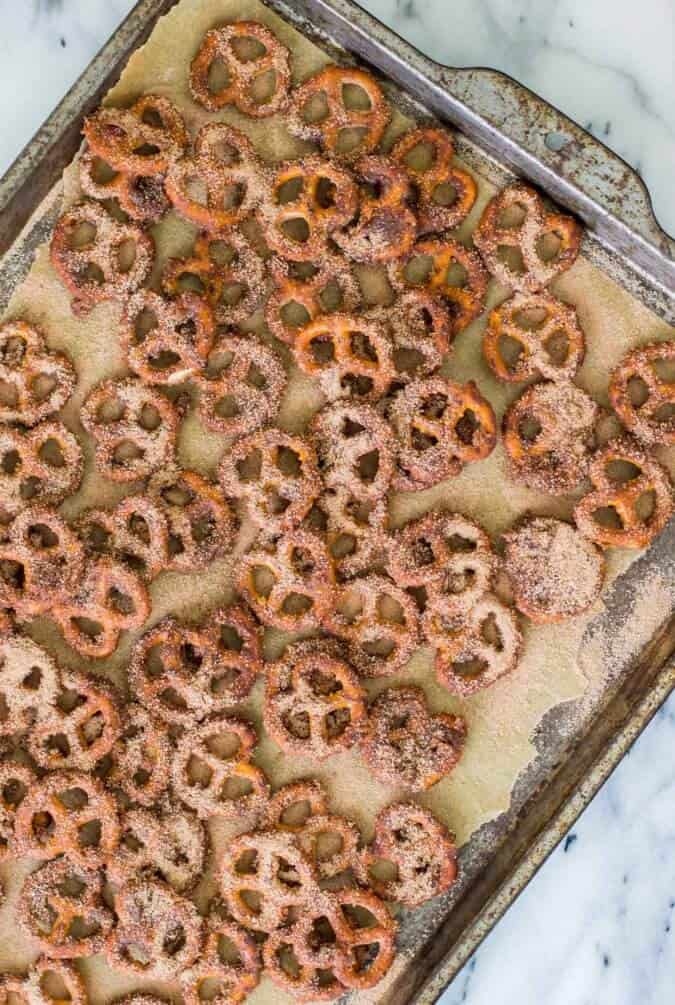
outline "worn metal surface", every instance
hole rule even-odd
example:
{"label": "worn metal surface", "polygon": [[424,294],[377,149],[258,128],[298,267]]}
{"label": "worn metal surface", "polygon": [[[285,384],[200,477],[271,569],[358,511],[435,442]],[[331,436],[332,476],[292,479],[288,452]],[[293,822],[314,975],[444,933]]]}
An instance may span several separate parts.
{"label": "worn metal surface", "polygon": [[[668,321],[675,321],[675,242],[658,227],[643,183],[624,162],[546,103],[504,75],[491,70],[453,70],[431,62],[348,0],[265,0],[273,8],[343,60],[354,56],[385,74],[390,98],[417,115],[435,116],[460,128],[458,151],[478,172],[499,183],[512,171],[531,180],[588,224],[582,252]],[[400,944],[408,962],[398,981],[379,998],[390,1005],[432,1002],[538,868],[675,685],[675,663],[666,662],[675,647],[675,624],[665,623],[654,640],[635,640],[642,653],[627,660],[611,687],[585,718],[579,702],[556,708],[544,720],[535,739],[539,754],[518,780],[509,812],[481,828],[461,852],[461,879],[450,894],[403,918]],[[57,214],[59,176],[78,148],[83,116],[95,106],[134,50],[146,39],[158,18],[177,0],[142,0],[0,182],[0,251],[7,250],[0,266],[0,307],[31,265],[34,250],[49,234]],[[608,593],[605,611],[591,626],[595,636],[610,639],[629,618],[642,580],[655,568],[675,583],[675,523]],[[55,196],[34,210],[51,191]]]}

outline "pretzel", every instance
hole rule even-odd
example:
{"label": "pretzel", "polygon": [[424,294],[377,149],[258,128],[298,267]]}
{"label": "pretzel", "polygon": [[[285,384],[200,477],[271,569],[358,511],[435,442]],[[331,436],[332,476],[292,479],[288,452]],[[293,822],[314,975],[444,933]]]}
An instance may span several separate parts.
{"label": "pretzel", "polygon": [[82,424],[95,441],[97,469],[114,481],[122,482],[131,481],[144,477],[173,459],[179,420],[174,406],[155,389],[144,386],[140,381],[130,379],[104,380],[93,389],[83,403],[80,415]]}
{"label": "pretzel", "polygon": [[327,544],[339,579],[344,580],[382,567],[386,561],[390,544],[388,504],[386,496],[374,499],[357,489],[339,488],[329,489],[321,496],[318,504],[325,515]]}
{"label": "pretzel", "polygon": [[29,430],[25,431],[7,426],[0,426],[0,519],[8,521],[28,505],[56,505],[76,490],[82,478],[83,466],[82,450],[75,436],[59,422],[48,420]]}
{"label": "pretzel", "polygon": [[270,536],[281,534],[295,527],[303,520],[319,493],[320,482],[314,449],[300,437],[290,435],[272,427],[240,438],[224,455],[219,468],[219,480],[225,495],[244,499],[249,518]]}
{"label": "pretzel", "polygon": [[77,162],[79,170],[79,179],[82,192],[91,199],[101,201],[116,200],[121,210],[135,222],[147,225],[157,223],[168,211],[170,204],[164,190],[164,179],[162,175],[139,175],[114,169],[87,147],[79,156]]}
{"label": "pretzel", "polygon": [[[308,79],[293,91],[286,125],[290,132],[301,138],[319,143],[329,155],[344,160],[353,160],[373,150],[378,144],[390,119],[391,112],[380,87],[369,73],[352,67],[329,66]],[[366,109],[346,107],[344,87],[356,87],[367,95],[370,107]],[[328,113],[318,121],[308,121],[303,114],[308,104],[319,95],[324,96]],[[342,142],[351,134],[359,137],[359,142],[345,147]]]}
{"label": "pretzel", "polygon": [[197,960],[203,944],[203,923],[194,905],[164,884],[154,881],[136,881],[117,890],[114,897],[114,909],[117,916],[117,926],[106,938],[105,953],[109,966],[131,974],[153,980],[172,981]]}
{"label": "pretzel", "polygon": [[289,631],[300,631],[318,626],[334,602],[334,567],[325,543],[320,538],[308,531],[299,529],[286,533],[277,540],[274,549],[260,549],[247,553],[240,561],[238,580],[239,590],[264,624]]}
{"label": "pretzel", "polygon": [[[195,141],[193,154],[176,161],[169,168],[165,183],[165,191],[173,207],[180,216],[211,234],[217,234],[237,224],[251,213],[263,197],[263,185],[260,165],[251,143],[243,133],[223,123],[212,123],[202,127]],[[194,180],[205,189],[205,201],[201,201],[192,193]],[[221,156],[218,151],[226,149],[226,156]]]}
{"label": "pretzel", "polygon": [[[324,254],[320,263],[313,266],[314,270],[310,276],[302,275],[301,269],[304,264],[311,268],[310,262],[293,264],[273,255],[269,265],[274,285],[265,307],[265,321],[270,331],[277,339],[292,345],[298,330],[323,314],[330,314],[336,311],[351,312],[358,306],[361,296],[358,284],[347,261],[340,255]],[[287,315],[292,304],[304,311],[304,320],[296,323]],[[336,306],[328,310],[328,292],[332,289],[337,291]]]}
{"label": "pretzel", "polygon": [[66,641],[81,655],[99,659],[111,655],[117,646],[122,631],[135,631],[143,625],[150,613],[150,600],[146,586],[136,574],[119,563],[107,558],[102,558],[97,561],[90,563],[83,580],[71,599],[65,599],[53,607],[52,616],[59,626]]}
{"label": "pretzel", "polygon": [[303,908],[312,904],[313,899],[320,896],[317,883],[310,863],[301,852],[293,835],[276,831],[261,830],[238,836],[231,840],[222,857],[218,876],[221,892],[234,919],[245,928],[270,935],[288,922],[289,914],[297,908]]}
{"label": "pretzel", "polygon": [[45,717],[37,721],[31,729],[27,739],[27,749],[37,764],[46,770],[63,769],[74,769],[82,771],[92,771],[96,765],[111,749],[121,730],[118,702],[110,688],[96,684],[84,675],[71,672],[62,674],[62,692]]}
{"label": "pretzel", "polygon": [[[346,170],[313,154],[299,161],[287,162],[276,168],[269,185],[269,193],[257,212],[267,245],[283,259],[313,261],[323,256],[327,248],[327,238],[349,222],[357,211],[358,194],[355,182]],[[304,234],[296,237],[289,225],[297,220],[304,224]],[[330,200],[323,198],[322,186],[330,188]]]}
{"label": "pretzel", "polygon": [[[477,197],[477,185],[471,174],[453,165],[454,149],[450,133],[431,127],[421,127],[409,131],[397,141],[391,153],[392,159],[400,164],[408,176],[416,197],[416,211],[419,233],[450,231],[459,226],[472,209]],[[415,167],[410,156],[415,150],[425,147],[432,147],[431,164]],[[448,205],[442,199],[443,189],[452,188],[454,197]]]}
{"label": "pretzel", "polygon": [[373,401],[384,395],[395,376],[391,344],[378,325],[360,317],[336,313],[325,317],[320,317],[303,328],[297,333],[293,349],[295,361],[302,371],[316,380],[329,402],[344,398],[362,401]]}
{"label": "pretzel", "polygon": [[220,337],[217,350],[219,356],[226,354],[229,358],[226,366],[215,376],[203,375],[198,382],[200,393],[198,408],[201,421],[206,428],[213,431],[235,436],[250,433],[267,424],[278,410],[288,380],[280,359],[272,350],[254,335],[250,334],[245,336],[225,335]]}
{"label": "pretzel", "polygon": [[129,108],[99,107],[95,113],[85,119],[83,133],[92,151],[115,169],[136,176],[164,175],[172,162],[184,153],[189,143],[189,137],[181,114],[172,102],[163,96],[152,94],[144,94]]}
{"label": "pretzel", "polygon": [[365,498],[380,499],[387,493],[394,473],[395,438],[389,425],[371,405],[358,403],[340,402],[323,408],[314,416],[310,426],[310,432],[319,458],[321,473],[326,486],[337,490],[347,488]]}
{"label": "pretzel", "polygon": [[22,511],[9,526],[6,541],[0,545],[0,606],[13,608],[19,618],[25,620],[50,611],[54,604],[71,594],[80,580],[84,567],[84,553],[74,534],[55,510],[31,506]]}
{"label": "pretzel", "polygon": [[[522,292],[536,292],[572,266],[578,254],[582,233],[580,225],[570,216],[546,211],[542,199],[535,190],[521,183],[515,183],[506,187],[488,203],[473,234],[473,240],[491,274],[503,285]],[[560,244],[554,256],[550,258],[543,258],[541,243],[548,235],[554,235]],[[499,252],[508,248],[515,250],[521,260],[515,269]],[[522,214],[522,219],[510,225],[502,218],[514,209]]]}
{"label": "pretzel", "polygon": [[[332,879],[341,875],[356,863],[360,834],[358,829],[352,822],[341,816],[331,815],[328,811],[326,796],[319,782],[312,780],[286,784],[272,796],[268,805],[266,825],[295,835],[300,848],[312,863],[316,874],[322,879]],[[333,847],[328,853],[319,846],[321,837],[330,834],[341,837],[340,848]]]}
{"label": "pretzel", "polygon": [[391,675],[401,670],[408,662],[418,643],[418,617],[414,599],[395,583],[381,575],[368,575],[350,581],[339,588],[337,598],[324,620],[324,625],[331,631],[348,641],[350,660],[360,674],[367,677]]}
{"label": "pretzel", "polygon": [[208,617],[208,629],[212,643],[223,663],[227,666],[230,660],[236,660],[243,666],[250,667],[253,673],[258,674],[263,671],[262,632],[260,626],[247,606],[240,602],[210,613]]}
{"label": "pretzel", "polygon": [[267,287],[265,263],[246,237],[235,229],[226,229],[212,235],[204,230],[196,237],[191,255],[184,258],[169,258],[162,274],[162,289],[173,298],[183,291],[195,289],[211,308],[218,325],[234,325],[247,321],[263,301]]}
{"label": "pretzel", "polygon": [[605,561],[602,551],[592,542],[583,537],[574,526],[551,517],[531,517],[518,523],[503,536],[505,544],[505,570],[512,588],[515,606],[535,623],[555,623],[579,616],[590,608],[600,594],[605,574]]}
{"label": "pretzel", "polygon": [[[588,474],[594,488],[579,501],[574,511],[574,517],[578,528],[584,536],[602,547],[644,548],[663,530],[674,510],[673,491],[668,471],[639,444],[625,436],[611,441],[598,450],[591,461]],[[638,470],[633,474],[631,469],[627,480],[618,480],[612,469],[618,462],[631,465]],[[641,498],[652,493],[653,511],[647,516],[638,508]],[[614,516],[612,523],[598,520],[598,511]]]}
{"label": "pretzel", "polygon": [[[10,995],[15,996],[22,1005],[78,1005],[87,1005],[87,998],[85,984],[75,967],[67,961],[43,957],[34,962],[25,977],[0,977],[0,1001],[5,1005],[9,1005]],[[56,985],[52,994],[50,978]]]}
{"label": "pretzel", "polygon": [[399,587],[426,591],[426,605],[448,618],[466,614],[490,589],[493,583],[496,563],[488,535],[476,522],[462,515],[445,512],[434,512],[410,522],[394,535],[390,545],[387,568],[392,579]]}
{"label": "pretzel", "polygon": [[30,639],[12,632],[0,638],[0,736],[12,736],[17,733],[34,728],[39,719],[50,714],[56,703],[59,687],[59,679],[57,666],[49,654]]}
{"label": "pretzel", "polygon": [[[26,855],[47,860],[64,854],[73,864],[88,869],[98,868],[117,849],[120,834],[118,817],[113,798],[106,791],[97,779],[83,772],[73,771],[59,771],[48,774],[33,786],[16,810],[15,819],[15,839]],[[86,829],[89,824],[93,834],[88,835]]]}
{"label": "pretzel", "polygon": [[129,809],[121,815],[120,824],[121,835],[119,848],[107,867],[108,876],[118,887],[141,880],[162,878],[176,893],[182,894],[193,887],[203,874],[206,857],[207,834],[204,826],[195,815],[166,801],[157,813],[144,809]]}
{"label": "pretzel", "polygon": [[37,782],[37,778],[32,769],[25,765],[15,762],[5,761],[0,764],[0,863],[10,858],[17,857],[25,851],[17,843],[15,835],[15,819],[18,808]]}
{"label": "pretzel", "polygon": [[467,727],[463,717],[446,714],[430,714],[424,693],[419,687],[389,687],[376,697],[369,709],[369,728],[362,742],[362,752],[375,777],[383,784],[414,791],[428,789],[454,768],[461,756],[466,739]]}
{"label": "pretzel", "polygon": [[[610,400],[620,419],[632,434],[647,445],[675,444],[675,381],[659,376],[658,364],[670,364],[675,357],[675,341],[665,341],[636,348],[626,355],[611,376],[609,387]],[[644,400],[636,405],[631,396],[631,389],[635,385],[643,391]]]}
{"label": "pretzel", "polygon": [[78,519],[75,524],[79,538],[88,554],[95,557],[106,555],[125,565],[148,581],[153,579],[169,566],[169,528],[166,515],[159,505],[143,495],[125,497],[113,510],[86,510]]}
{"label": "pretzel", "polygon": [[366,316],[389,331],[393,344],[393,357],[396,370],[396,384],[408,383],[413,378],[430,376],[442,365],[444,355],[450,351],[453,334],[450,312],[441,298],[421,290],[409,290],[402,293],[392,305],[371,309]]}
{"label": "pretzel", "polygon": [[[449,238],[419,241],[408,253],[389,265],[388,273],[391,284],[395,290],[402,292],[411,287],[442,298],[446,301],[451,317],[451,332],[454,337],[480,315],[484,308],[489,277],[477,253],[458,242]],[[427,259],[430,264],[428,275],[419,281],[411,275],[413,262]],[[455,277],[455,269],[462,270],[462,276]]]}
{"label": "pretzel", "polygon": [[[217,921],[208,931],[204,948],[197,962],[179,977],[185,1005],[201,1005],[206,1000],[222,1005],[239,1005],[259,983],[261,966],[258,948],[255,941],[243,928],[231,921]],[[223,941],[230,951],[226,957],[221,951]],[[208,998],[201,993],[208,989]],[[236,954],[236,959],[231,958]]]}
{"label": "pretzel", "polygon": [[169,784],[169,770],[172,753],[165,726],[153,719],[143,705],[133,702],[126,706],[122,733],[112,748],[106,783],[115,790],[119,790],[128,801],[150,807],[163,795]]}
{"label": "pretzel", "polygon": [[354,170],[361,180],[375,191],[374,195],[362,192],[354,220],[343,229],[335,232],[334,239],[336,243],[349,258],[364,263],[383,263],[397,259],[411,250],[417,235],[417,219],[408,204],[411,191],[406,173],[387,156],[368,155],[355,163]]}
{"label": "pretzel", "polygon": [[366,714],[365,695],[354,672],[345,661],[319,645],[301,644],[289,648],[282,659],[271,665],[267,671],[263,719],[267,732],[284,751],[319,761],[350,748],[358,740]]}
{"label": "pretzel", "polygon": [[465,464],[484,459],[493,451],[497,440],[496,419],[491,404],[482,396],[474,381],[460,384],[439,376],[409,382],[392,402],[389,418],[399,438],[398,464],[400,472],[394,486],[401,489],[413,489],[430,486],[458,474]]}
{"label": "pretzel", "polygon": [[[575,308],[543,291],[536,293],[517,293],[490,312],[483,342],[483,355],[498,378],[508,382],[517,382],[538,378],[556,381],[572,379],[582,364],[585,354],[585,339]],[[505,356],[503,347],[506,339],[517,344],[518,357],[512,362]]]}
{"label": "pretzel", "polygon": [[233,543],[235,530],[234,514],[217,486],[194,471],[182,469],[174,465],[167,465],[152,476],[148,483],[147,496],[164,510],[167,518],[169,530],[169,569],[188,571],[203,569],[228,552]]}
{"label": "pretzel", "polygon": [[[269,791],[269,785],[262,771],[250,762],[250,754],[257,740],[256,732],[247,722],[230,716],[223,716],[203,722],[187,731],[178,741],[171,765],[171,778],[174,792],[186,805],[195,810],[201,820],[217,815],[230,820],[255,819],[262,814]],[[233,754],[220,756],[213,752],[213,740],[226,736],[236,739],[238,747]],[[191,774],[193,761],[198,762],[205,778],[195,780]]]}
{"label": "pretzel", "polygon": [[[255,21],[240,21],[223,25],[206,32],[190,68],[190,91],[195,101],[210,111],[216,111],[232,103],[241,113],[256,118],[266,117],[282,111],[287,106],[291,81],[289,51],[269,28]],[[223,61],[227,71],[227,84],[216,91],[210,87],[209,74],[216,61]],[[252,38],[264,50],[261,54],[245,59],[240,56],[234,43]],[[273,92],[267,97],[258,101],[255,84],[268,75],[273,75]]]}
{"label": "pretzel", "polygon": [[194,293],[184,293],[170,302],[153,291],[143,290],[134,294],[125,305],[120,332],[120,343],[130,368],[147,384],[177,384],[198,373],[204,365],[212,346],[215,332],[215,321],[211,310],[207,303]]}
{"label": "pretzel", "polygon": [[133,650],[129,670],[129,681],[134,693],[150,712],[169,724],[184,724],[188,726],[210,713],[224,710],[248,695],[256,679],[256,666],[236,653],[229,653],[226,661],[217,650],[211,633],[206,629],[189,629],[166,617],[139,639]]}
{"label": "pretzel", "polygon": [[[155,255],[153,239],[135,224],[119,222],[98,203],[85,200],[61,216],[55,227],[51,244],[51,261],[62,282],[72,294],[71,309],[76,316],[87,315],[98,303],[108,300],[123,300],[140,287],[151,271]],[[126,247],[133,248],[133,262],[128,268],[121,260]]]}
{"label": "pretzel", "polygon": [[[332,969],[323,962],[322,966],[300,961],[307,915],[303,915],[299,922],[292,926],[282,928],[267,938],[262,947],[264,973],[296,1002],[309,1002],[313,1003],[323,1001],[333,1002],[343,994],[345,987],[336,977]],[[337,952],[331,952],[329,956],[334,957]]]}
{"label": "pretzel", "polygon": [[86,868],[66,856],[47,863],[29,875],[24,883],[18,903],[16,915],[19,924],[50,960],[75,958],[95,955],[101,951],[114,923],[114,918],[103,897],[104,873],[97,868]]}
{"label": "pretzel", "polygon": [[[368,882],[379,897],[413,908],[443,893],[453,885],[457,876],[456,848],[454,838],[445,827],[429,810],[411,803],[393,803],[379,812],[375,821],[375,833],[372,844],[364,849],[359,860],[360,873],[364,882]],[[396,878],[379,879],[373,867],[384,860],[396,866]]]}
{"label": "pretzel", "polygon": [[489,686],[516,667],[522,650],[522,636],[515,613],[490,593],[478,601],[462,619],[448,620],[443,613],[430,607],[425,615],[425,629],[428,640],[435,648],[435,669],[438,682],[453,693],[467,697]]}
{"label": "pretzel", "polygon": [[60,410],[72,393],[76,382],[76,376],[72,364],[65,355],[49,350],[39,329],[24,321],[16,320],[0,325],[0,423],[19,422],[26,426],[32,426]]}
{"label": "pretzel", "polygon": [[595,428],[600,412],[598,405],[588,394],[570,382],[557,381],[534,384],[523,392],[505,413],[503,424],[503,443],[508,456],[512,476],[527,487],[553,495],[565,494],[574,491],[586,476],[595,439]]}

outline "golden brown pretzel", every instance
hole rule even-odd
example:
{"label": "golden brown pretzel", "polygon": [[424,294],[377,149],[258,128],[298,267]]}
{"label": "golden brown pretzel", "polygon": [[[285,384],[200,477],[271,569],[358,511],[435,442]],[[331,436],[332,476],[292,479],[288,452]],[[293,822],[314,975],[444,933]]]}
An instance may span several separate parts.
{"label": "golden brown pretzel", "polygon": [[[337,909],[331,917],[340,951],[336,959],[335,975],[346,987],[359,990],[371,988],[378,983],[391,967],[396,951],[395,940],[397,925],[384,904],[372,891],[349,889],[334,894]],[[362,920],[363,916],[358,910],[372,917],[374,922]]]}
{"label": "golden brown pretzel", "polygon": [[333,236],[336,243],[349,258],[364,263],[382,263],[397,259],[409,252],[417,237],[417,221],[415,215],[409,207],[410,187],[405,172],[388,157],[369,155],[358,160],[354,168],[357,175],[364,183],[375,190],[375,194],[362,193],[354,218],[344,229],[336,230]]}
{"label": "golden brown pretzel", "polygon": [[170,203],[164,191],[164,179],[162,175],[137,175],[114,169],[87,147],[80,155],[78,161],[80,185],[84,194],[91,199],[103,201],[116,199],[121,210],[135,222],[148,225],[158,222],[168,211]]}
{"label": "golden brown pretzel", "polygon": [[391,343],[379,325],[362,317],[335,313],[328,316],[320,317],[303,328],[297,333],[293,347],[295,361],[302,371],[319,382],[322,391],[331,402],[345,397],[361,401],[373,401],[384,395],[395,376]]}
{"label": "golden brown pretzel", "polygon": [[147,496],[166,513],[169,533],[168,548],[169,559],[167,567],[178,571],[192,571],[208,567],[212,562],[228,553],[232,546],[235,532],[235,519],[232,509],[217,485],[194,471],[182,469],[174,465],[167,465],[152,475],[148,482]]}
{"label": "golden brown pretzel", "polygon": [[212,347],[215,333],[215,321],[210,306],[194,293],[184,293],[171,302],[149,290],[137,291],[126,303],[120,329],[120,342],[130,367],[144,382],[152,385],[179,383],[201,371]]}
{"label": "golden brown pretzel", "polygon": [[[240,1005],[257,985],[260,978],[261,966],[259,950],[254,939],[246,930],[233,921],[218,920],[211,923],[207,932],[205,946],[197,962],[180,975],[181,987],[186,1005],[201,1005],[206,998],[203,992],[210,991],[208,1000],[220,1005]],[[223,940],[230,950],[226,958],[220,951],[220,945]]]}
{"label": "golden brown pretzel", "polygon": [[0,387],[2,391],[0,402],[0,423],[20,422],[24,426],[32,426],[60,410],[70,396],[75,386],[76,377],[72,364],[65,355],[49,350],[39,329],[23,321],[17,320],[0,324]]}
{"label": "golden brown pretzel", "polygon": [[310,427],[310,432],[317,449],[324,485],[335,490],[350,489],[363,498],[380,499],[387,493],[394,473],[395,438],[389,425],[372,406],[360,403],[341,402],[323,407],[313,418]]}
{"label": "golden brown pretzel", "polygon": [[123,729],[111,752],[109,771],[105,776],[107,784],[115,791],[120,792],[126,800],[144,806],[155,805],[170,783],[171,748],[167,731],[163,723],[153,719],[143,706],[132,701],[126,708]]}
{"label": "golden brown pretzel", "polygon": [[151,580],[170,566],[169,545],[169,527],[166,515],[160,506],[145,495],[126,496],[113,510],[89,510],[80,515],[74,526],[88,554],[93,557],[107,555],[127,566],[147,580]]}
{"label": "golden brown pretzel", "polygon": [[393,304],[369,310],[367,317],[389,330],[393,344],[393,357],[396,370],[396,384],[402,384],[416,378],[430,376],[442,365],[444,355],[451,351],[454,334],[451,315],[443,299],[423,290],[412,289],[401,293]]}
{"label": "golden brown pretzel", "polygon": [[[509,382],[520,382],[534,377],[555,380],[572,379],[583,362],[585,351],[585,339],[574,307],[555,298],[545,291],[534,293],[517,293],[491,311],[483,340],[483,354],[494,373],[502,380]],[[517,357],[512,363],[504,353],[504,342],[506,338],[517,345]]]}
{"label": "golden brown pretzel", "polygon": [[358,488],[345,486],[327,489],[320,498],[316,508],[323,514],[328,545],[339,579],[344,580],[380,569],[386,561],[390,544],[388,503],[386,495],[373,498]]}
{"label": "golden brown pretzel", "polygon": [[[421,127],[408,132],[397,142],[392,151],[392,158],[399,163],[407,173],[415,191],[417,219],[420,233],[437,232],[454,229],[464,220],[474,205],[477,194],[476,183],[471,174],[453,165],[454,149],[450,133],[431,127]],[[432,147],[431,162],[426,166],[415,166],[411,156],[416,148]],[[454,197],[448,205],[439,197],[448,186],[453,190]]]}
{"label": "golden brown pretzel", "polygon": [[[265,320],[269,329],[275,337],[292,345],[299,330],[323,314],[352,312],[359,304],[361,297],[359,287],[349,264],[342,256],[329,254],[322,256],[321,264],[301,263],[292,263],[276,256],[271,259],[270,269],[273,281],[273,287],[265,308]],[[329,304],[328,295],[331,290],[337,291],[335,306]],[[296,314],[297,321],[289,314],[292,304],[304,314]]]}
{"label": "golden brown pretzel", "polygon": [[10,426],[0,426],[0,520],[4,523],[29,506],[56,505],[76,490],[81,480],[83,471],[83,459],[82,450],[77,439],[61,422],[48,420],[29,430],[24,431]]}
{"label": "golden brown pretzel", "polygon": [[136,176],[164,175],[173,161],[183,154],[189,144],[189,138],[181,115],[171,101],[161,95],[145,94],[129,108],[100,107],[95,113],[85,119],[83,133],[92,151],[115,169]]}
{"label": "golden brown pretzel", "polygon": [[[659,375],[659,366],[669,366],[675,358],[675,341],[664,341],[636,348],[626,355],[611,376],[609,387],[610,400],[620,419],[632,434],[648,445],[664,444],[671,445],[675,442],[675,380]],[[642,392],[640,404],[636,404],[631,397],[631,388],[635,383]]]}

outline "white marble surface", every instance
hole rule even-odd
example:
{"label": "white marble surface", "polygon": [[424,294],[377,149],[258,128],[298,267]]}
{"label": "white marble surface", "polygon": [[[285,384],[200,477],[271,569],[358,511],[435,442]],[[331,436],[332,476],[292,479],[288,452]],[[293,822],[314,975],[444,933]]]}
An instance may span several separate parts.
{"label": "white marble surface", "polygon": [[[671,928],[675,906],[675,786],[672,751],[675,744],[675,698],[668,703],[572,831],[445,994],[443,1005],[645,1005],[669,1005],[674,1000],[675,950]],[[651,190],[658,218],[675,234],[675,0],[383,0],[362,0],[363,5],[431,56],[454,66],[488,65],[503,69],[533,88],[599,136],[640,170]],[[132,0],[0,0],[0,171],[8,165],[132,5]],[[26,67],[31,68],[29,90],[19,96],[17,82],[26,79]]]}

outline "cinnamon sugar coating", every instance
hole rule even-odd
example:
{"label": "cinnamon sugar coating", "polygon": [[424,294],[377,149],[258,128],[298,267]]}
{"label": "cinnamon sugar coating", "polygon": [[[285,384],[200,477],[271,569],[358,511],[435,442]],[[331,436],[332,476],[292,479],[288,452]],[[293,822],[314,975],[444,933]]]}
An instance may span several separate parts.
{"label": "cinnamon sugar coating", "polygon": [[[454,150],[451,135],[443,130],[430,127],[412,128],[398,140],[391,153],[392,158],[399,163],[406,173],[413,189],[419,233],[439,232],[456,228],[469,213],[477,197],[477,186],[471,174],[453,164]],[[414,152],[423,148],[431,148],[429,162],[415,162]],[[450,194],[446,192],[449,187],[452,191],[452,198],[447,204],[443,197]]]}
{"label": "cinnamon sugar coating", "polygon": [[508,382],[519,382],[535,377],[554,381],[572,379],[583,362],[585,354],[585,338],[574,307],[557,299],[544,291],[533,293],[517,293],[491,311],[483,341],[483,355],[497,377]]}
{"label": "cinnamon sugar coating", "polygon": [[[638,347],[627,354],[611,376],[609,387],[610,400],[620,419],[631,433],[648,446],[661,444],[668,445],[675,443],[675,381],[660,372],[661,368],[667,369],[675,358],[675,341],[666,341]],[[638,395],[635,401],[632,393],[635,386]]]}
{"label": "cinnamon sugar coating", "polygon": [[72,364],[64,354],[49,350],[39,329],[25,321],[17,320],[0,324],[0,387],[3,393],[0,399],[0,423],[18,422],[26,426],[33,426],[59,411],[71,395],[75,385],[76,377]]}
{"label": "cinnamon sugar coating", "polygon": [[83,458],[82,449],[76,437],[58,420],[49,419],[28,430],[0,425],[0,520],[5,523],[27,507],[57,505],[78,488],[83,474]]}

